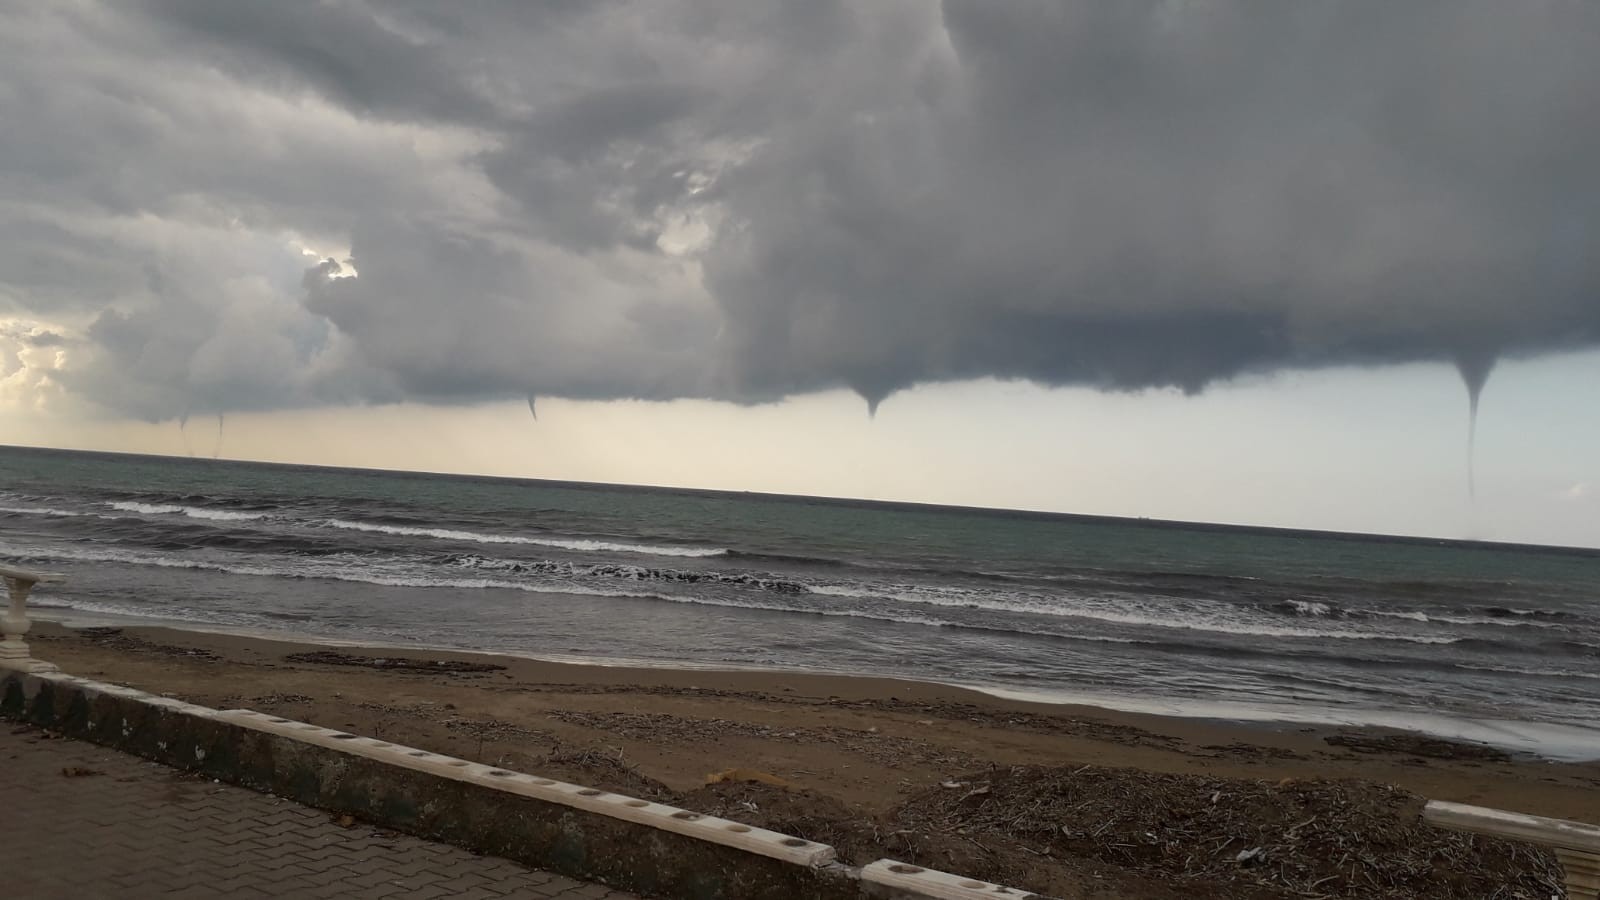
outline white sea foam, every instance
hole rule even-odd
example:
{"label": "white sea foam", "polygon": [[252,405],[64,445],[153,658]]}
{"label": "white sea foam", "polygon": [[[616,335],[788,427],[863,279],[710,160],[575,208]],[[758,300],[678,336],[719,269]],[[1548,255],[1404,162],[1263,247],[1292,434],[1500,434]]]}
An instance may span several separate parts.
{"label": "white sea foam", "polygon": [[34,515],[52,517],[83,517],[85,513],[44,507],[18,507],[6,506],[0,508],[0,512],[24,515]]}
{"label": "white sea foam", "polygon": [[[727,600],[697,596],[659,595],[654,598],[689,605],[699,605],[844,618],[858,618],[867,620],[934,627],[950,627],[1017,635],[1017,631],[1008,628],[957,622],[920,616],[894,615],[859,609],[790,607],[777,605]],[[1144,644],[1150,642],[1129,638],[1100,635],[1050,633],[1044,636],[1095,643]]]}
{"label": "white sea foam", "polygon": [[1149,612],[1112,607],[1111,602],[1089,598],[1074,598],[934,587],[814,585],[807,587],[810,593],[826,596],[905,602],[952,608],[970,608],[1089,620],[1140,627],[1189,630],[1246,636],[1356,640],[1383,640],[1427,644],[1451,644],[1460,641],[1457,637],[1415,635],[1381,631],[1295,627],[1223,618],[1232,610],[1220,608],[1209,612],[1175,607]]}
{"label": "white sea foam", "polygon": [[150,504],[132,501],[116,501],[109,504],[113,509],[147,515],[157,515],[180,514],[193,518],[220,521],[249,521],[265,518],[268,513],[251,513],[167,504]]}
{"label": "white sea foam", "polygon": [[1431,621],[1430,617],[1425,613],[1413,611],[1389,611],[1373,610],[1368,612],[1372,615],[1389,618],[1395,618],[1426,623]]}
{"label": "white sea foam", "polygon": [[189,507],[183,507],[183,513],[187,516],[195,518],[225,521],[248,521],[266,518],[268,514],[263,512],[253,513]]}
{"label": "white sea foam", "polygon": [[121,511],[152,515],[179,513],[183,511],[183,507],[172,505],[165,505],[149,504],[131,501],[116,501],[108,504],[112,508]]}
{"label": "white sea foam", "polygon": [[357,531],[480,543],[532,545],[580,551],[627,552],[649,555],[684,557],[707,557],[726,555],[726,549],[622,543],[582,539],[570,539],[482,533],[460,530],[390,525],[329,518],[322,523],[327,527]]}
{"label": "white sea foam", "polygon": [[600,589],[576,585],[483,579],[439,578],[421,575],[389,573],[360,564],[356,558],[327,557],[318,563],[306,563],[290,567],[279,567],[216,563],[203,560],[178,558],[108,548],[102,549],[55,548],[46,550],[29,550],[26,555],[29,559],[120,563],[152,567],[211,571],[250,576],[321,579],[395,587],[475,589],[503,589],[532,593],[565,594],[618,598],[655,599],[673,599],[650,593]]}

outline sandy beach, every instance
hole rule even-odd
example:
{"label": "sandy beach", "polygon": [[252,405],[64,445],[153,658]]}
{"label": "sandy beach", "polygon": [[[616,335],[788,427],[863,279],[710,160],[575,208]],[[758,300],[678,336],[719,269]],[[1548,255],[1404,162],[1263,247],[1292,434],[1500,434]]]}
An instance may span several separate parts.
{"label": "sandy beach", "polygon": [[[1600,821],[1600,762],[1558,763],[1516,757],[1488,748],[1381,730],[1228,723],[1008,700],[949,686],[886,679],[766,672],[617,668],[465,653],[324,646],[152,627],[72,629],[41,622],[35,628],[36,653],[70,672],[222,708],[249,708],[504,766],[677,802],[835,842],[848,854],[856,845],[1064,896],[1168,896],[1231,896],[1297,896],[1293,840],[1275,852],[1292,871],[1269,873],[1230,863],[1253,837],[1235,835],[1211,855],[1231,864],[1164,859],[1116,848],[1116,829],[1073,842],[1073,825],[1039,839],[995,830],[983,810],[1004,804],[1007,792],[1043,798],[1071,774],[1079,808],[1111,805],[1149,816],[1149,805],[1180,804],[1187,794],[1211,794],[1214,837],[1228,832],[1227,794],[1244,808],[1262,801],[1288,816],[1307,810],[1340,840],[1365,841],[1361,828],[1411,828],[1419,798],[1452,800],[1590,822]],[[1439,831],[1496,879],[1550,864],[1541,855],[1517,850],[1504,860]],[[1361,878],[1333,868],[1310,896],[1458,896],[1452,893],[1360,892]],[[1166,843],[1177,845],[1195,822],[1194,809],[1166,810],[1165,823],[1179,830]],[[1252,821],[1270,820],[1276,812],[1257,808]]]}

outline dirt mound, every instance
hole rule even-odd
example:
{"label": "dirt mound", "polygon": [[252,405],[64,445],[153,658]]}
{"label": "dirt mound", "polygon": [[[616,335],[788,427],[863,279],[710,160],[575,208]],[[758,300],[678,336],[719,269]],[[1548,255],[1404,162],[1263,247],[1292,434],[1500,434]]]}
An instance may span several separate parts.
{"label": "dirt mound", "polygon": [[[1152,773],[1132,769],[1015,767],[961,778],[915,796],[893,814],[894,827],[925,835],[960,835],[985,844],[1050,858],[1065,870],[1110,866],[1237,891],[1216,896],[1243,896],[1245,888],[1265,888],[1291,896],[1373,898],[1546,898],[1559,894],[1559,869],[1550,854],[1520,845],[1444,831],[1420,823],[1421,798],[1391,786],[1360,782],[1247,781]],[[1046,889],[1038,882],[1018,886]]]}
{"label": "dirt mound", "polygon": [[537,759],[528,769],[541,776],[638,798],[679,806],[679,795],[663,783],[648,777],[616,757],[599,750],[558,751]]}
{"label": "dirt mound", "polygon": [[876,823],[870,815],[851,809],[835,798],[805,790],[786,788],[755,782],[723,782],[702,787],[680,798],[680,804],[690,809],[834,846],[842,859],[854,862],[869,862],[881,857],[882,836]]}

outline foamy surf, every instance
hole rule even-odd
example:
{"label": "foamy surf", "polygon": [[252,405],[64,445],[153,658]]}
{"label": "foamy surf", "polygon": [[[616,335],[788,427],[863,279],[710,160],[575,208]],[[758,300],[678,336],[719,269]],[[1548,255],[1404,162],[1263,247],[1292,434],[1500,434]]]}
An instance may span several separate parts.
{"label": "foamy surf", "polygon": [[4,506],[0,508],[0,513],[6,513],[20,515],[29,515],[66,518],[84,516],[84,513],[60,509],[39,507],[22,507]]}
{"label": "foamy surf", "polygon": [[[1168,601],[1159,608],[1129,611],[1127,598],[1114,601],[1066,595],[1037,595],[952,589],[867,586],[811,585],[807,590],[821,596],[887,600],[949,608],[984,609],[1069,619],[1086,619],[1115,624],[1247,636],[1311,639],[1395,641],[1439,645],[1457,643],[1459,637],[1409,634],[1379,630],[1361,631],[1346,629],[1293,627],[1241,620],[1236,609],[1217,607],[1209,612]],[[1322,611],[1307,610],[1307,615],[1326,616],[1326,604],[1316,604]]]}
{"label": "foamy surf", "polygon": [[391,525],[329,518],[321,523],[324,527],[365,532],[490,544],[511,544],[548,547],[578,551],[625,552],[646,555],[681,557],[709,557],[726,555],[727,549],[611,542],[588,539],[539,537],[474,532],[462,530]]}
{"label": "foamy surf", "polygon": [[179,514],[192,518],[216,521],[242,522],[264,519],[269,515],[264,512],[244,512],[168,504],[152,504],[133,501],[116,501],[108,504],[112,509],[144,515],[164,515]]}

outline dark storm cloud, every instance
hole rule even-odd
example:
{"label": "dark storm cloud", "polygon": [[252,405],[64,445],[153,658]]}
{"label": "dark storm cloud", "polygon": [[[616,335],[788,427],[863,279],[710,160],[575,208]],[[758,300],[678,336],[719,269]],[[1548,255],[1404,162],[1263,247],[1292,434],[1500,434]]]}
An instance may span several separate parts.
{"label": "dark storm cloud", "polygon": [[280,4],[216,3],[205,0],[139,0],[134,5],[142,9],[151,24],[162,29],[173,46],[193,58],[274,90],[317,90],[343,106],[366,114],[477,119],[493,114],[493,105],[482,89],[474,89],[474,58],[469,54],[452,55],[449,48],[420,34],[408,34],[403,26],[363,3],[299,2]]}
{"label": "dark storm cloud", "polygon": [[1438,360],[1480,385],[1496,358],[1600,344],[1600,5],[1568,2],[1248,3],[1225,0],[1133,0],[1117,3],[510,3],[289,2],[265,6],[151,0],[6,13],[0,134],[0,306],[83,335],[58,379],[80,394],[136,415],[317,403],[535,395],[758,400],[847,385],[873,402],[912,384],[990,376],[1121,389],[1176,387],[1189,392],[1246,372]]}

